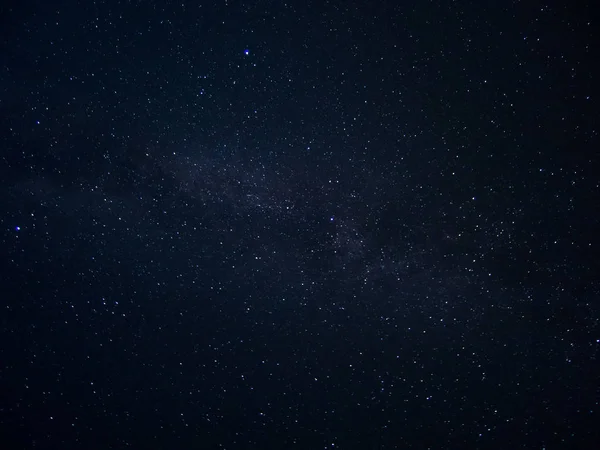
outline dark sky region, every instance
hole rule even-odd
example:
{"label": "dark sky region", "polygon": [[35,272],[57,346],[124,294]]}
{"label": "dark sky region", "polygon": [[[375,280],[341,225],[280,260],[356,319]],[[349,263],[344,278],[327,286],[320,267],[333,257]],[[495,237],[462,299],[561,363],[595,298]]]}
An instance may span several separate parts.
{"label": "dark sky region", "polygon": [[0,444],[1,449],[599,449],[600,299],[599,18],[593,2],[527,1],[190,1],[4,1],[0,7]]}

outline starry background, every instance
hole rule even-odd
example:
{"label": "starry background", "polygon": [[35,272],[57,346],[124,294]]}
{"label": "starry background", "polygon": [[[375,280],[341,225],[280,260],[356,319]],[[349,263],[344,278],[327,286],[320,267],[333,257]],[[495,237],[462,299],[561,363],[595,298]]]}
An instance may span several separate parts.
{"label": "starry background", "polygon": [[598,80],[598,18],[591,5],[533,1],[269,2],[64,1],[4,2],[0,10],[0,248],[0,436],[3,448],[203,448],[254,449],[523,448],[597,448],[599,412],[600,214]]}

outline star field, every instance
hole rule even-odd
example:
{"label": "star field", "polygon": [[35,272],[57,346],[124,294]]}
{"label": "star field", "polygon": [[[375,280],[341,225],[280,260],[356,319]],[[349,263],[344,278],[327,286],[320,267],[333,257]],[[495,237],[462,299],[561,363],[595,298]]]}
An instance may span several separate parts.
{"label": "star field", "polygon": [[0,439],[3,448],[67,448],[332,449],[597,448],[600,329],[599,237],[600,214],[597,14],[592,6],[550,2],[266,2],[167,3],[123,1],[9,3],[0,13],[0,172],[1,206]]}

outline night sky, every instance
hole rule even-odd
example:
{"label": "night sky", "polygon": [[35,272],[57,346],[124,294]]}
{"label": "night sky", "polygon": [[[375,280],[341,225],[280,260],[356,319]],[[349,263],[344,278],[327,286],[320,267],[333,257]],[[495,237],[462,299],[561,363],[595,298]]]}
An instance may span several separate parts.
{"label": "night sky", "polygon": [[587,449],[600,443],[600,138],[599,101],[600,20],[591,4],[550,1],[268,1],[160,2],[156,1],[3,1],[0,11],[0,443],[1,449],[471,449]]}

